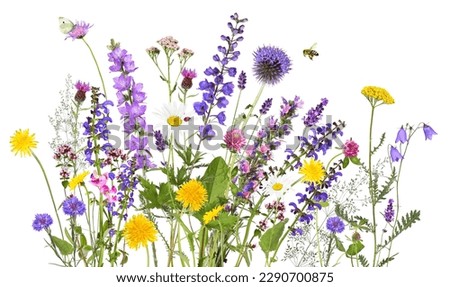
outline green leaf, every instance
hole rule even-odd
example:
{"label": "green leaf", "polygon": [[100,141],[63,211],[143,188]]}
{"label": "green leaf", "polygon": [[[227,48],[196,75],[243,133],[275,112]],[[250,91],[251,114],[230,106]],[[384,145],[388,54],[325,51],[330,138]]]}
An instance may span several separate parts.
{"label": "green leaf", "polygon": [[361,165],[361,163],[359,158],[355,156],[356,157],[350,157],[350,161],[354,164],[357,165]]}
{"label": "green leaf", "polygon": [[367,259],[368,258],[366,258],[362,255],[358,255],[358,260],[364,268],[365,267],[369,267],[370,265]]}
{"label": "green leaf", "polygon": [[404,231],[409,228],[415,223],[420,220],[420,211],[416,210],[413,210],[406,214],[406,218],[404,215],[401,219],[402,220],[397,220],[395,229],[392,233],[380,248],[380,249],[384,248]]}
{"label": "green leaf", "polygon": [[284,230],[287,220],[282,221],[276,224],[270,228],[261,236],[260,241],[259,243],[262,250],[267,254],[271,251],[274,251],[278,245],[280,239]]}
{"label": "green leaf", "polygon": [[227,214],[229,213],[220,213],[217,218],[217,219],[212,221],[207,224],[207,227],[218,229],[222,228],[223,231],[230,230],[234,227],[239,218],[238,216]]}
{"label": "green leaf", "polygon": [[349,164],[350,161],[348,157],[345,157],[343,161],[343,168],[346,168]]}
{"label": "green leaf", "polygon": [[170,206],[173,206],[173,202],[172,198],[174,198],[174,195],[171,195],[171,187],[170,183],[162,183],[160,186],[160,192],[158,198],[158,203],[161,205],[165,205],[170,204]]}
{"label": "green leaf", "polygon": [[72,253],[74,249],[73,250],[73,246],[70,243],[55,236],[51,236],[51,238],[53,242],[57,247],[62,255],[68,255]]}
{"label": "green leaf", "polygon": [[341,240],[335,235],[333,235],[336,243],[336,247],[339,251],[344,252],[345,252],[345,248]]}
{"label": "green leaf", "polygon": [[349,245],[348,250],[347,248],[346,254],[349,256],[354,256],[358,254],[365,246],[363,245],[361,241],[357,241]]}
{"label": "green leaf", "polygon": [[209,202],[214,202],[219,197],[225,197],[225,193],[227,189],[229,180],[228,173],[228,167],[225,161],[222,157],[217,157],[212,160],[207,169],[204,175],[201,180],[203,183],[208,193]]}
{"label": "green leaf", "polygon": [[144,188],[144,190],[140,192],[140,193],[144,199],[148,202],[150,203],[146,204],[147,208],[161,208],[161,205],[158,200],[158,194],[156,186],[152,183],[149,182],[145,180],[143,181],[141,178],[141,183]]}

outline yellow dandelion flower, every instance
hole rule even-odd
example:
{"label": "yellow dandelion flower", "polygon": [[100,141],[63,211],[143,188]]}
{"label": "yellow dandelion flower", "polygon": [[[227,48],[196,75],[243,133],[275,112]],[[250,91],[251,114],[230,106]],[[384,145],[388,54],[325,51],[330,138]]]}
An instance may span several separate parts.
{"label": "yellow dandelion flower", "polygon": [[302,166],[299,171],[299,173],[304,176],[301,179],[302,182],[306,182],[319,183],[324,179],[325,175],[325,171],[323,165],[321,161],[317,161],[311,158],[309,162],[305,161],[307,160],[304,161]]}
{"label": "yellow dandelion flower", "polygon": [[201,182],[193,179],[189,181],[182,185],[178,191],[176,196],[176,200],[182,203],[184,208],[188,208],[192,211],[196,211],[200,210],[207,200],[207,192],[205,188]]}
{"label": "yellow dandelion flower", "polygon": [[223,209],[225,207],[221,206],[217,206],[219,207],[216,207],[210,211],[206,212],[203,217],[203,220],[205,225],[216,219],[219,214]]}
{"label": "yellow dandelion flower", "polygon": [[79,174],[72,178],[69,182],[69,186],[70,190],[74,190],[79,184],[83,183],[83,182],[85,178],[89,173],[89,171],[84,171],[83,173]]}
{"label": "yellow dandelion flower", "polygon": [[365,96],[369,98],[371,98],[382,101],[386,104],[392,104],[395,102],[394,98],[390,95],[388,91],[383,88],[378,87],[374,86],[367,86],[362,89],[361,93]]}
{"label": "yellow dandelion flower", "polygon": [[35,141],[35,134],[31,134],[29,133],[29,129],[23,130],[23,132],[20,128],[19,130],[15,131],[14,135],[10,137],[10,143],[12,148],[11,150],[16,156],[18,152],[22,156],[31,156],[32,152],[32,149],[37,147],[37,141]]}
{"label": "yellow dandelion flower", "polygon": [[147,248],[148,242],[155,242],[157,239],[157,231],[153,222],[148,219],[147,217],[142,214],[138,214],[140,215],[135,215],[125,224],[124,228],[123,233],[125,240],[129,247],[136,250],[142,246]]}

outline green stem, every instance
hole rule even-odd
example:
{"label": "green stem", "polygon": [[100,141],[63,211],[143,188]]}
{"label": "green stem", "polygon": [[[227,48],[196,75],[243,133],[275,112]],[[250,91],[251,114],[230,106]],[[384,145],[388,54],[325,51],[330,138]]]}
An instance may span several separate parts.
{"label": "green stem", "polygon": [[146,266],[149,267],[150,267],[150,257],[148,245],[145,246],[146,250]]}
{"label": "green stem", "polygon": [[203,263],[204,259],[205,248],[207,237],[207,231],[205,227],[203,225],[201,228],[202,236],[200,244],[199,253],[198,267],[203,267]]}
{"label": "green stem", "polygon": [[64,239],[64,235],[61,223],[57,209],[53,195],[45,170],[41,162],[38,157],[33,153],[35,152],[31,152],[33,156],[37,162],[44,176],[48,190],[50,194],[51,199],[57,219],[61,234],[62,239]]}
{"label": "green stem", "polygon": [[158,267],[158,262],[156,252],[156,246],[154,242],[152,242],[152,247],[153,259],[155,267]]}
{"label": "green stem", "polygon": [[86,45],[89,50],[94,61],[100,78],[105,97],[107,98],[106,93],[107,95],[105,83],[100,69],[99,65],[95,56],[93,52],[93,51],[90,46],[83,37],[82,39],[83,41]]}
{"label": "green stem", "polygon": [[264,83],[263,83],[260,88],[257,95],[254,100],[242,124],[242,128],[244,128],[247,124],[261,96],[266,84]]}
{"label": "green stem", "polygon": [[259,200],[253,209],[249,218],[247,222],[246,230],[245,233],[244,238],[241,245],[242,245],[241,249],[239,251],[239,256],[236,262],[235,267],[239,267],[244,255],[243,255],[247,250],[248,246],[247,242],[249,235],[250,230],[253,220],[256,215],[256,210],[259,210],[260,205],[261,205],[265,198],[266,197],[261,196]]}
{"label": "green stem", "polygon": [[369,193],[371,197],[372,210],[373,230],[374,251],[373,258],[373,264],[374,268],[376,266],[377,244],[377,237],[376,216],[376,212],[375,208],[376,202],[376,197],[375,192],[372,181],[373,180],[372,175],[372,137],[373,127],[374,113],[376,105],[371,102],[371,112],[369,132],[369,152],[368,156],[369,156],[368,160],[369,186]]}
{"label": "green stem", "polygon": [[317,249],[320,266],[321,267],[323,267],[323,263],[322,256],[320,248],[320,240],[319,231],[320,233],[318,222],[318,209],[316,209],[315,212],[315,217],[316,215],[315,222],[316,235],[317,245]]}

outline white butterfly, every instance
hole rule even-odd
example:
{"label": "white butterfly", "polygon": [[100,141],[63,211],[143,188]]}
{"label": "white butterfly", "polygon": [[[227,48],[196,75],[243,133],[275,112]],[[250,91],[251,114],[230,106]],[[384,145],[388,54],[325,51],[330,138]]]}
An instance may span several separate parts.
{"label": "white butterfly", "polygon": [[70,20],[64,17],[59,17],[59,26],[60,30],[62,33],[67,34],[72,31],[74,27],[74,23]]}

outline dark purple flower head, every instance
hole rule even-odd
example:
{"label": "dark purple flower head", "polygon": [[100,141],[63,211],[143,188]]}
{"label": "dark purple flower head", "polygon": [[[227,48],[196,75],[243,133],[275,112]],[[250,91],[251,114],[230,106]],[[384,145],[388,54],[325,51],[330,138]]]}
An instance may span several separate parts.
{"label": "dark purple flower head", "polygon": [[156,146],[158,151],[163,152],[165,150],[167,143],[167,142],[164,138],[161,132],[161,131],[158,130],[154,132],[155,144]]}
{"label": "dark purple flower head", "polygon": [[262,105],[261,109],[259,110],[262,116],[263,115],[267,114],[267,113],[270,109],[272,105],[272,98],[267,98],[269,99],[266,99]]}
{"label": "dark purple flower head", "polygon": [[433,129],[431,126],[424,124],[423,125],[423,129],[425,136],[425,140],[430,139],[428,140],[432,140],[432,136],[437,134]]}
{"label": "dark purple flower head", "polygon": [[403,126],[402,126],[400,130],[398,131],[397,136],[395,142],[395,143],[400,142],[403,144],[404,143],[408,141],[407,136],[406,131]]}
{"label": "dark purple flower head", "polygon": [[76,197],[75,196],[71,196],[64,200],[64,201],[62,205],[63,207],[63,211],[66,215],[73,216],[79,216],[83,215],[86,210],[85,204]]}
{"label": "dark purple flower head", "polygon": [[384,216],[385,220],[389,223],[393,221],[395,213],[393,206],[394,199],[389,199],[388,204],[384,212]]}
{"label": "dark purple flower head", "polygon": [[245,89],[245,87],[247,79],[246,73],[243,71],[242,70],[238,78],[238,88],[241,90]]}
{"label": "dark purple flower head", "polygon": [[322,117],[322,114],[324,110],[324,107],[328,104],[328,100],[324,97],[319,104],[315,107],[310,109],[307,113],[305,117],[303,118],[305,126],[311,127],[317,124]]}
{"label": "dark purple flower head", "polygon": [[74,86],[77,90],[77,91],[74,98],[76,102],[81,103],[86,99],[86,92],[90,91],[90,86],[88,83],[80,82],[82,81],[77,81]]}
{"label": "dark purple flower head", "polygon": [[395,162],[400,161],[398,160],[403,159],[403,157],[396,147],[392,146],[391,145],[390,152],[390,156],[392,161]]}
{"label": "dark purple flower head", "polygon": [[279,48],[271,46],[264,46],[258,48],[254,53],[254,63],[253,68],[254,74],[259,82],[274,85],[281,81],[285,74],[287,74],[291,69],[291,60],[283,50]]}
{"label": "dark purple flower head", "polygon": [[191,88],[193,84],[192,79],[194,79],[197,75],[195,71],[196,70],[192,70],[184,68],[182,71],[183,81],[182,79],[181,87],[186,90],[187,90]]}
{"label": "dark purple flower head", "polygon": [[35,218],[32,224],[33,229],[37,231],[41,231],[43,229],[48,229],[53,222],[51,216],[45,213],[43,214],[37,214],[36,213]]}
{"label": "dark purple flower head", "polygon": [[72,38],[72,40],[78,39],[82,39],[88,32],[92,25],[84,22],[85,21],[77,21],[77,22],[72,29],[67,35],[66,39],[68,38]]}
{"label": "dark purple flower head", "polygon": [[291,236],[299,236],[303,235],[303,230],[300,228],[295,228],[291,230]]}
{"label": "dark purple flower head", "polygon": [[331,217],[327,219],[327,221],[326,226],[329,231],[333,233],[341,233],[345,228],[344,222],[338,217]]}

